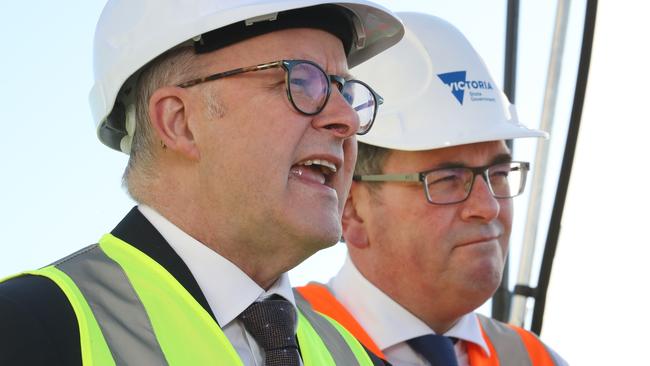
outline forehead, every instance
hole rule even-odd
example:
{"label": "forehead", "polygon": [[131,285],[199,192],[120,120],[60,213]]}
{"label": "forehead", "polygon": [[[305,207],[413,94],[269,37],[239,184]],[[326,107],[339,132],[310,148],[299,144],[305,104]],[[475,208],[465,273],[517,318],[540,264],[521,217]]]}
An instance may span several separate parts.
{"label": "forehead", "polygon": [[404,151],[396,150],[392,151],[387,160],[385,166],[386,170],[398,168],[401,170],[408,169],[421,170],[432,169],[442,165],[450,164],[468,166],[481,166],[492,163],[495,158],[511,154],[504,141],[491,141],[480,143],[468,144],[444,148],[421,151]]}
{"label": "forehead", "polygon": [[215,65],[234,68],[248,66],[285,59],[304,59],[316,62],[329,72],[347,72],[347,61],[341,40],[335,36],[323,30],[304,28],[298,28],[275,31],[245,40],[199,57],[200,61],[213,69]]}

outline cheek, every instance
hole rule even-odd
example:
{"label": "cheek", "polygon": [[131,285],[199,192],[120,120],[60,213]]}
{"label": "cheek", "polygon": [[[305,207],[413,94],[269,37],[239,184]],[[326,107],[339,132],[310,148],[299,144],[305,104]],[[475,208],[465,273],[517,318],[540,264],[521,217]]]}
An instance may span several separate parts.
{"label": "cheek", "polygon": [[236,140],[241,150],[245,152],[255,151],[259,154],[258,159],[273,161],[277,154],[288,155],[293,153],[304,133],[305,127],[309,122],[307,118],[294,112],[279,102],[272,103],[271,100],[266,101],[259,99],[254,103],[246,103],[237,114],[233,113],[228,123],[232,124],[232,139]]}
{"label": "cheek", "polygon": [[383,211],[379,214],[381,222],[379,227],[387,230],[394,241],[401,243],[405,247],[401,249],[414,259],[429,253],[433,253],[444,249],[446,241],[445,235],[449,232],[450,217],[443,211],[438,210],[427,202],[421,189],[401,187],[397,190],[383,196],[390,201],[385,202]]}

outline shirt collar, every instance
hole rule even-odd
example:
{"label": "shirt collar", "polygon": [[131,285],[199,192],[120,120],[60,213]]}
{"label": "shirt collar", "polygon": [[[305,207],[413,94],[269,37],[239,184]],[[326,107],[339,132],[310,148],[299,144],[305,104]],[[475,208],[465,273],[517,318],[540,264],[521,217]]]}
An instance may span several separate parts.
{"label": "shirt collar", "polygon": [[470,342],[479,345],[487,356],[490,357],[490,350],[483,337],[478,317],[474,312],[462,316],[451,329],[447,331],[444,335],[450,337],[455,337],[465,342]]}
{"label": "shirt collar", "polygon": [[[390,347],[416,337],[428,334],[436,334],[426,324],[388,296],[370,282],[361,274],[348,255],[343,266],[337,275],[328,284],[336,297],[342,304],[368,333],[382,351]],[[462,316],[459,321],[444,335],[457,338],[463,341],[478,344],[488,356],[489,349],[482,336],[478,319],[475,313],[470,313]]]}
{"label": "shirt collar", "polygon": [[173,249],[185,263],[196,280],[213,312],[217,321],[222,328],[237,318],[240,313],[257,300],[262,300],[276,294],[288,300],[295,308],[295,301],[287,272],[283,273],[269,289],[265,291],[237,266],[183,231],[149,206],[141,204],[137,207],[142,213],[160,233]]}

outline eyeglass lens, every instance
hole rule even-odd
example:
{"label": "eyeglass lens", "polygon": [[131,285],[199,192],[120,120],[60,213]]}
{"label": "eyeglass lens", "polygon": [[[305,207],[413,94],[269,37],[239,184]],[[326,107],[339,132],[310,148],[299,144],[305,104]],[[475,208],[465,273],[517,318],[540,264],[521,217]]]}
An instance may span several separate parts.
{"label": "eyeglass lens", "polygon": [[[436,170],[428,173],[425,177],[425,181],[429,200],[434,203],[442,204],[459,202],[464,200],[469,196],[473,183],[475,173],[472,169],[460,167],[461,168],[453,168]],[[525,182],[526,171],[521,163],[513,162],[493,165],[487,168],[486,173],[488,177],[488,185],[492,194],[496,198],[510,198],[519,195],[523,190]]]}
{"label": "eyeglass lens", "polygon": [[304,113],[310,114],[314,114],[320,111],[323,107],[327,99],[329,84],[329,78],[320,69],[309,63],[297,63],[291,69],[289,75],[289,91],[295,107]]}
{"label": "eyeglass lens", "polygon": [[363,84],[353,80],[346,82],[341,91],[342,94],[346,100],[357,113],[360,124],[359,132],[364,133],[369,129],[375,113],[376,104],[374,96],[370,90]]}
{"label": "eyeglass lens", "polygon": [[[329,95],[331,86],[330,79],[321,68],[313,64],[306,62],[301,62],[292,65],[288,73],[288,88],[291,100],[294,106],[303,113],[312,115],[320,112],[324,107]],[[346,101],[357,113],[360,125],[358,133],[363,133],[367,131],[371,125],[375,113],[376,103],[374,95],[367,86],[362,83],[353,80],[345,82],[340,91]]]}

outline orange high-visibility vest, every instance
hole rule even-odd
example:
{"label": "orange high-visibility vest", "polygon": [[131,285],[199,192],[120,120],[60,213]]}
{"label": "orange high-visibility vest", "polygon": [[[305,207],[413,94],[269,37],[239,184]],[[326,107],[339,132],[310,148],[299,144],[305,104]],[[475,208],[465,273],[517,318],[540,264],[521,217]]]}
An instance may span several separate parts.
{"label": "orange high-visibility vest", "polygon": [[[479,345],[469,342],[465,342],[470,366],[500,366],[515,365],[552,366],[560,364],[555,360],[553,355],[535,335],[519,327],[502,323],[493,319],[478,314],[479,323],[483,337],[490,351],[489,357]],[[312,304],[313,309],[336,320],[345,327],[367,348],[381,358],[386,358],[374,341],[356,320],[334,296],[325,285],[315,283],[311,283],[296,289],[304,298]]]}

